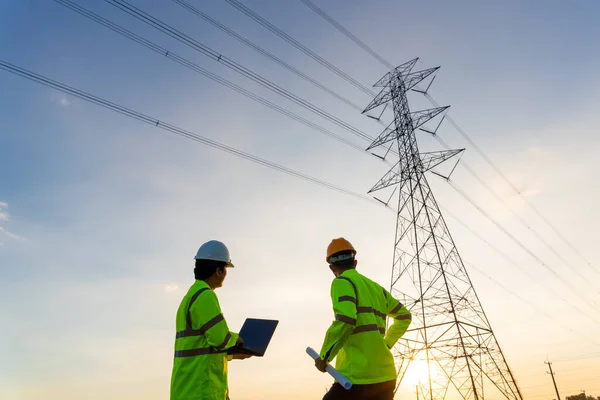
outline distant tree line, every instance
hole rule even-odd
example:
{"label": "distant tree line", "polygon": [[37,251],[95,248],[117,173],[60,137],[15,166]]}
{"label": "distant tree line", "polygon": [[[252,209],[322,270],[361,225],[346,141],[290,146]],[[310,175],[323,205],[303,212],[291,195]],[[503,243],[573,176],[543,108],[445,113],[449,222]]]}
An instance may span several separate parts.
{"label": "distant tree line", "polygon": [[567,395],[566,400],[600,400],[600,396],[596,397],[588,395],[587,395],[583,392],[581,393],[576,395],[568,396]]}

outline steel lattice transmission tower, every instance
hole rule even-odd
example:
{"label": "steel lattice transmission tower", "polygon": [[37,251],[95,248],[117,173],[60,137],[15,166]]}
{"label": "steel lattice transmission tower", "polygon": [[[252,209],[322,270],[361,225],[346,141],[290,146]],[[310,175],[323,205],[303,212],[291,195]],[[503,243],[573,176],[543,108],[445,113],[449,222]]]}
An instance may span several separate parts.
{"label": "steel lattice transmission tower", "polygon": [[398,385],[405,377],[410,363],[415,360],[424,360],[428,377],[416,385],[423,399],[443,399],[454,389],[462,398],[479,400],[485,398],[484,388],[495,388],[493,397],[503,396],[509,399],[522,400],[522,396],[493,332],[424,173],[463,151],[459,150],[419,153],[415,130],[448,108],[443,107],[414,112],[410,111],[406,93],[436,71],[440,67],[412,72],[418,58],[399,66],[387,74],[373,86],[383,88],[362,113],[391,102],[395,120],[373,141],[368,150],[384,145],[388,152],[395,142],[400,159],[368,193],[394,186],[399,195],[391,284],[391,291],[399,298],[403,298],[412,313],[413,321],[409,330],[394,349],[398,367]]}

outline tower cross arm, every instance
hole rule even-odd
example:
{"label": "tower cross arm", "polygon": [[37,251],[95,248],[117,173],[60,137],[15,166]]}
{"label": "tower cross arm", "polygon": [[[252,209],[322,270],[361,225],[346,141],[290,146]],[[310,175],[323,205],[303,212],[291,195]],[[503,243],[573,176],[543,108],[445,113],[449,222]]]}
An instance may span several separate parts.
{"label": "tower cross arm", "polygon": [[395,124],[394,119],[377,137],[369,146],[366,150],[370,150],[376,147],[380,146],[397,138],[397,130],[391,126]]}
{"label": "tower cross arm", "polygon": [[418,57],[409,61],[398,66],[391,71],[387,73],[378,81],[372,87],[385,87],[389,85],[392,79],[396,76],[400,76],[408,74],[412,69],[419,59]]}
{"label": "tower cross arm", "polygon": [[398,167],[400,161],[398,161],[367,193],[371,193],[384,188],[400,183],[402,181],[402,177]]}
{"label": "tower cross arm", "polygon": [[413,123],[413,128],[416,129],[442,112],[449,108],[451,106],[445,106],[443,107],[439,107],[431,109],[424,110],[413,112],[412,111],[411,116]]}
{"label": "tower cross arm", "polygon": [[420,154],[421,161],[423,168],[423,172],[428,171],[444,162],[445,161],[463,152],[466,149],[456,149],[452,150],[429,152]]}
{"label": "tower cross arm", "polygon": [[437,67],[419,71],[415,72],[405,76],[402,78],[404,83],[404,90],[407,91],[414,87],[416,85],[423,80],[439,69],[441,67]]}
{"label": "tower cross arm", "polygon": [[380,92],[369,104],[363,111],[363,114],[386,103],[392,99],[392,96],[390,87],[384,87]]}

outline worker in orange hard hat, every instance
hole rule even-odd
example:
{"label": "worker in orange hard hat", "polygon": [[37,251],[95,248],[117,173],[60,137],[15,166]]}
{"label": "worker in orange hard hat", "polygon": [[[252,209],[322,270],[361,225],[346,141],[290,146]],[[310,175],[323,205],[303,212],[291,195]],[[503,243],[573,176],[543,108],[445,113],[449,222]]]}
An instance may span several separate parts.
{"label": "worker in orange hard hat", "polygon": [[[336,369],[354,385],[347,391],[339,383],[335,383],[322,400],[354,399],[359,400],[393,400],[397,374],[391,349],[408,328],[411,322],[411,313],[385,289],[375,282],[357,272],[356,250],[350,242],[343,238],[337,238],[332,240],[327,248],[326,261],[335,276],[331,286],[331,294],[335,319],[327,331],[319,357],[314,364],[321,372],[325,372],[326,366],[331,360],[336,359]],[[390,328],[386,331],[386,316],[394,319]]]}

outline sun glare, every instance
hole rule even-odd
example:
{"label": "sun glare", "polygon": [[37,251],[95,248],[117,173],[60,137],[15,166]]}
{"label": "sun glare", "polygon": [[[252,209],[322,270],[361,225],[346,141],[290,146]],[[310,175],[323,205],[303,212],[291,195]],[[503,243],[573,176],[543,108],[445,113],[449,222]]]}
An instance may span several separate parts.
{"label": "sun glare", "polygon": [[[417,359],[411,362],[406,372],[403,382],[413,386],[422,383],[428,382],[429,378],[428,366],[426,360]],[[434,380],[437,374],[437,369],[435,363],[429,363],[429,369],[431,373],[431,378]]]}

